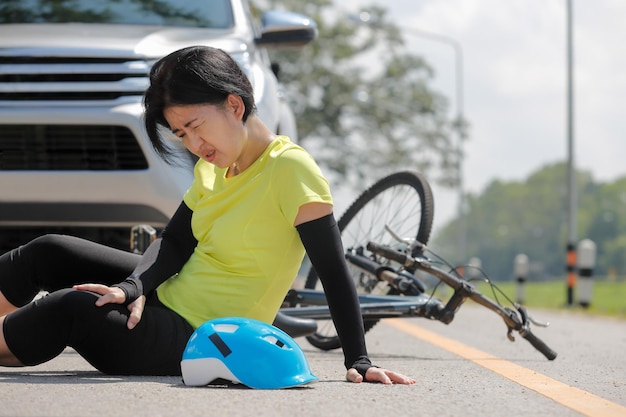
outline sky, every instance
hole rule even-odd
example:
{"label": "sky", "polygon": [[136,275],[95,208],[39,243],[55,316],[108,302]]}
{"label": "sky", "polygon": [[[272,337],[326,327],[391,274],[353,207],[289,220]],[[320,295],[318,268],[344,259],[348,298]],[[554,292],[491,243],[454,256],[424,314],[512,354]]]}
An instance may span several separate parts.
{"label": "sky", "polygon": [[[379,1],[343,0],[341,7],[348,13],[366,10],[369,4],[378,4],[386,7],[395,23],[405,30],[407,46],[411,52],[422,55],[435,71],[433,87],[449,98],[451,116],[461,110],[470,127],[467,141],[464,146],[465,158],[463,169],[465,191],[478,194],[493,180],[521,181],[547,164],[568,161],[567,108],[567,0],[395,0]],[[611,181],[626,175],[626,0],[572,0],[573,28],[573,160],[576,168],[590,171],[596,181]],[[435,228],[456,216],[458,192],[442,189],[433,185],[436,205]],[[418,32],[427,32],[453,39],[462,47],[462,78],[456,76],[457,59],[453,48],[447,43],[420,36]],[[463,99],[455,104],[457,88],[460,84]]]}

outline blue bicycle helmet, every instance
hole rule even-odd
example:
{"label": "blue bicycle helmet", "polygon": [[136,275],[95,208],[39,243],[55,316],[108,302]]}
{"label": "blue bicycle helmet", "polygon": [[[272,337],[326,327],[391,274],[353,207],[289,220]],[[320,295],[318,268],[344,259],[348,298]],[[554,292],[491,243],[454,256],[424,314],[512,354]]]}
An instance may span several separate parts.
{"label": "blue bicycle helmet", "polygon": [[307,360],[299,345],[288,334],[273,326],[256,320],[236,317],[229,317],[207,321],[195,330],[186,346],[181,363],[183,382],[190,386],[204,386],[217,379],[222,379],[243,384],[251,388],[262,389],[275,389],[292,387],[307,384],[319,379],[311,373]]}

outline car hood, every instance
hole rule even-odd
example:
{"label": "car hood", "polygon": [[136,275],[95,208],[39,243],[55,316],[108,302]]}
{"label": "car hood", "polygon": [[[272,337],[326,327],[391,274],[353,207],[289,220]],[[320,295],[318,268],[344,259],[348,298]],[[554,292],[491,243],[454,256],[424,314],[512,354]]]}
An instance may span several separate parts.
{"label": "car hood", "polygon": [[137,26],[94,24],[1,24],[0,29],[0,55],[57,56],[88,57],[99,57],[158,58],[183,47],[197,44],[208,45],[225,50],[231,54],[245,52],[247,48],[245,41],[232,30],[207,29],[186,27],[176,28],[157,26]]}

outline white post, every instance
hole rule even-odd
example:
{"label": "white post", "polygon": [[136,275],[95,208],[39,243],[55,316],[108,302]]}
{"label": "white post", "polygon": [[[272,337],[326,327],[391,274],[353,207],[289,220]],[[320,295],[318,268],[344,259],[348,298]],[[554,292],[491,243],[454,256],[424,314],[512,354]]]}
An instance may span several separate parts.
{"label": "white post", "polygon": [[524,300],[524,284],[527,278],[529,271],[529,263],[528,256],[524,254],[517,254],[514,260],[514,273],[517,283],[517,291],[516,300],[518,304],[523,304]]}
{"label": "white post", "polygon": [[476,278],[482,275],[481,269],[482,267],[482,262],[480,258],[476,257],[471,257],[469,260],[469,270],[469,274],[468,274],[470,278]]}
{"label": "white post", "polygon": [[590,305],[592,296],[593,284],[592,276],[596,261],[596,245],[591,239],[584,239],[579,242],[577,249],[578,273],[579,277],[578,294],[579,304],[586,309]]}

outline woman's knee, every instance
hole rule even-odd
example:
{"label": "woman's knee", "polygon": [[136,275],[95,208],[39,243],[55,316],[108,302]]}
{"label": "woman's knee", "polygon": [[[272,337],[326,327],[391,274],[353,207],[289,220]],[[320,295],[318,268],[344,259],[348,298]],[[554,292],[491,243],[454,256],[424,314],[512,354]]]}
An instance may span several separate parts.
{"label": "woman's knee", "polygon": [[72,288],[66,288],[54,292],[43,298],[50,300],[42,300],[43,302],[48,301],[55,304],[54,308],[61,312],[69,320],[89,320],[96,316],[104,316],[108,310],[119,308],[123,310],[123,306],[115,304],[108,304],[100,307],[95,304],[100,295],[92,292],[86,291],[76,290]]}
{"label": "woman's knee", "polygon": [[68,236],[52,234],[48,234],[36,238],[25,244],[11,251],[10,258],[15,270],[22,275],[32,274],[39,270],[47,270],[52,266],[66,261],[62,255],[65,250],[64,248],[67,244]]}
{"label": "woman's knee", "polygon": [[61,235],[46,235],[37,238],[5,254],[0,257],[0,289],[11,304],[20,307],[30,302],[39,291],[62,288],[62,283],[54,287],[55,271],[59,270],[58,266],[63,264],[68,265],[68,260],[61,253],[60,249],[66,237]]}
{"label": "woman's knee", "polygon": [[55,322],[70,323],[76,318],[80,318],[81,316],[88,315],[90,310],[99,308],[95,305],[98,295],[93,293],[83,291],[79,291],[72,288],[65,288],[48,294],[34,301],[31,306],[25,307],[32,310],[31,316],[34,321],[45,321],[47,320]]}
{"label": "woman's knee", "polygon": [[89,300],[89,294],[79,295],[76,290],[66,289],[42,297],[4,317],[3,337],[12,354],[24,365],[36,365],[47,361],[60,354],[67,345],[70,338],[75,331],[75,318],[85,313],[89,306],[95,303],[95,296],[91,294],[91,300]]}
{"label": "woman's knee", "polygon": [[111,326],[124,329],[128,318],[128,309],[124,306],[116,304],[107,304],[101,307],[95,304],[100,295],[90,292],[76,290],[69,288],[53,292],[34,302],[34,309],[40,311],[32,316],[45,322],[47,316],[51,326],[56,326],[59,332],[67,335],[66,345],[71,346],[87,337],[93,332]]}
{"label": "woman's knee", "polygon": [[52,234],[46,234],[34,239],[22,247],[22,250],[28,250],[30,256],[36,256],[38,260],[42,258],[47,259],[49,258],[53,260],[59,255],[67,251],[68,245],[77,238],[68,235]]}
{"label": "woman's knee", "polygon": [[30,302],[41,289],[40,280],[40,271],[45,271],[51,269],[46,259],[55,259],[49,255],[52,251],[49,249],[55,245],[56,238],[52,236],[43,236],[33,240],[30,242],[0,256],[0,290],[9,303],[14,306],[20,307]]}
{"label": "woman's knee", "polygon": [[67,323],[75,327],[77,323],[87,322],[85,323],[94,322],[105,319],[111,310],[128,310],[124,307],[116,304],[110,304],[100,307],[95,304],[100,295],[91,292],[76,290],[72,288],[65,288],[46,295],[32,303],[33,319],[39,321],[49,320],[59,323]]}

